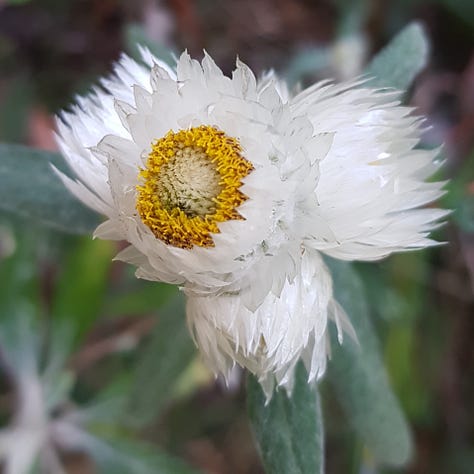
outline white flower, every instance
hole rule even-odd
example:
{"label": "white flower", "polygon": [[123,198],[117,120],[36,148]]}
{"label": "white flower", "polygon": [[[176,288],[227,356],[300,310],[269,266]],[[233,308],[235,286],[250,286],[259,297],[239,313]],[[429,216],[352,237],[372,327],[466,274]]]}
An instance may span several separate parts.
{"label": "white flower", "polygon": [[319,252],[347,260],[374,260],[400,250],[421,248],[433,244],[427,235],[445,213],[439,210],[419,208],[440,196],[442,184],[424,182],[436,169],[436,151],[416,150],[422,120],[410,115],[411,109],[399,105],[397,93],[364,88],[362,82],[336,85],[323,81],[292,97],[284,84],[271,72],[258,81],[248,67],[239,61],[231,78],[226,77],[207,54],[201,64],[184,53],[173,70],[144,50],[142,66],[125,56],[115,68],[115,74],[60,118],[58,144],[77,177],[75,181],[59,173],[65,184],[79,199],[108,218],[94,233],[99,238],[126,240],[131,244],[116,257],[136,265],[138,277],[179,284],[188,296],[188,321],[197,343],[212,370],[227,374],[235,361],[254,372],[269,393],[275,376],[277,384],[291,386],[293,369],[300,356],[305,362],[311,379],[324,373],[326,354],[326,329],[328,316],[348,327],[332,295],[331,278]]}

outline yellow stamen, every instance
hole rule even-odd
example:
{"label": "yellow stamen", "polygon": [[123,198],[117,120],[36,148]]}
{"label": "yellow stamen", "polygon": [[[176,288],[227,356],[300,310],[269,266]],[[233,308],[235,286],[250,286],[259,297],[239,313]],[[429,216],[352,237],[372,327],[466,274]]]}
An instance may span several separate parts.
{"label": "yellow stamen", "polygon": [[152,144],[152,150],[147,159],[146,168],[140,170],[136,207],[142,220],[151,230],[155,236],[170,245],[181,248],[190,249],[195,245],[202,247],[214,247],[212,234],[219,233],[217,223],[229,220],[244,220],[236,209],[248,198],[239,189],[242,184],[242,179],[253,170],[253,165],[241,155],[242,150],[238,140],[211,126],[204,125],[177,132],[169,131],[165,136]]}

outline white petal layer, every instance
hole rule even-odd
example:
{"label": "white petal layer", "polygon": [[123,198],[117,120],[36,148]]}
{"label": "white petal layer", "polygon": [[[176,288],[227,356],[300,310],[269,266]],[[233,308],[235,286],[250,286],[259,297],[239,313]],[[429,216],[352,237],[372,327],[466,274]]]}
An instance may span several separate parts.
{"label": "white petal layer", "polygon": [[[184,53],[177,63],[176,72],[144,51],[145,67],[124,56],[117,66],[113,77],[102,81],[102,87],[78,102],[71,112],[62,114],[59,124],[59,145],[77,177],[76,182],[62,175],[64,184],[86,204],[107,216],[109,220],[95,232],[98,237],[128,240],[133,247],[140,277],[184,285],[188,294],[214,295],[246,288],[249,278],[279,262],[291,262],[302,246],[323,251],[336,258],[373,260],[397,251],[432,245],[427,235],[444,213],[436,209],[418,209],[441,195],[442,183],[424,183],[425,179],[435,171],[434,152],[413,149],[420,133],[420,120],[409,115],[410,109],[398,105],[396,94],[361,88],[359,84],[331,85],[324,81],[291,98],[284,84],[271,72],[258,81],[248,67],[239,61],[231,79],[225,76],[207,54],[201,64]],[[219,223],[220,233],[213,236],[215,247],[186,249],[169,246],[157,238],[141,220],[136,210],[138,171],[144,164],[153,142],[167,133],[204,124],[215,126],[241,142],[244,155],[256,168],[245,178],[241,190],[249,197],[237,210],[246,219]],[[260,304],[266,291],[251,291],[247,300],[250,310]],[[270,272],[264,287],[271,290],[275,285]]]}
{"label": "white petal layer", "polygon": [[418,143],[421,132],[421,119],[410,115],[411,108],[400,106],[397,100],[398,93],[359,88],[350,89],[348,84],[338,86],[321,83],[301,93],[293,99],[292,107],[298,113],[305,111],[313,125],[315,133],[334,133],[334,140],[326,157],[320,164],[320,175],[315,197],[318,202],[318,209],[312,209],[332,232],[333,240],[323,242],[309,233],[305,243],[313,248],[318,248],[334,257],[349,260],[375,260],[396,251],[421,248],[435,243],[428,238],[429,233],[447,213],[438,209],[417,209],[441,196],[443,183],[428,183],[424,182],[441,165],[435,161],[439,150],[413,150]]}
{"label": "white petal layer", "polygon": [[189,297],[187,308],[188,324],[196,342],[207,363],[217,374],[221,373],[228,377],[235,362],[248,369],[256,375],[269,396],[273,388],[274,381],[291,389],[295,364],[301,357],[307,368],[310,381],[320,377],[325,371],[328,347],[327,334],[327,325],[329,316],[338,318],[338,327],[345,326],[344,313],[334,304],[331,277],[318,252],[305,251],[298,262],[299,272],[292,282],[286,280],[279,297],[271,292],[267,294],[262,304],[255,311],[251,311],[243,304],[241,294],[223,295],[216,297]]}

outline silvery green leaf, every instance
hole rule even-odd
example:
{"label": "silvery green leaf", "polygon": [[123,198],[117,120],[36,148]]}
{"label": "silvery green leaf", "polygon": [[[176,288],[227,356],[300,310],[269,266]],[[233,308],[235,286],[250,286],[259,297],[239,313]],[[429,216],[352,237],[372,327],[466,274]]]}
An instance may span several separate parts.
{"label": "silvery green leaf", "polygon": [[426,66],[429,50],[429,46],[425,33],[419,23],[414,22],[406,27],[383,49],[372,59],[365,72],[368,76],[372,78],[367,84],[373,87],[389,87],[401,90],[407,90],[416,76]]}
{"label": "silvery green leaf", "polygon": [[412,456],[412,439],[407,423],[389,383],[386,371],[381,358],[377,338],[368,316],[369,311],[361,281],[351,265],[347,263],[328,259],[328,263],[334,280],[335,296],[348,315],[357,335],[358,344],[346,336],[342,345],[338,344],[336,331],[332,330],[331,338],[332,354],[327,372],[327,376],[350,423],[365,443],[378,464],[383,464],[397,466],[406,464]]}
{"label": "silvery green leaf", "polygon": [[36,373],[37,367],[37,361],[40,345],[37,298],[39,290],[39,282],[35,260],[34,237],[25,232],[12,235],[13,253],[5,258],[0,258],[0,348],[4,365],[10,366],[13,372],[23,371]]}
{"label": "silvery green leaf", "polygon": [[173,457],[155,447],[129,439],[113,437],[105,438],[100,438],[87,432],[80,430],[75,430],[70,433],[74,435],[74,442],[95,461],[98,474],[198,474],[198,472],[179,459]]}
{"label": "silvery green leaf", "polygon": [[315,474],[324,472],[324,438],[322,417],[318,394],[315,388],[307,383],[307,375],[303,365],[299,364],[296,370],[294,388],[290,398],[283,388],[275,392],[270,402],[266,404],[265,396],[257,380],[251,375],[248,379],[248,410],[260,451],[262,460],[267,474]]}
{"label": "silvery green leaf", "polygon": [[156,329],[140,357],[134,377],[134,385],[131,391],[127,412],[127,418],[130,423],[136,426],[141,426],[151,423],[159,414],[170,398],[173,390],[174,384],[181,373],[190,363],[195,353],[195,346],[190,336],[185,323],[184,295],[179,294],[162,308],[158,310],[158,319]]}
{"label": "silvery green leaf", "polygon": [[60,276],[51,306],[51,315],[55,323],[55,330],[61,322],[72,331],[73,343],[77,343],[81,338],[89,330],[100,314],[108,283],[109,272],[113,257],[116,252],[116,248],[108,242],[100,241],[94,241],[88,237],[77,241],[74,247],[62,263]]}
{"label": "silvery green leaf", "polygon": [[77,234],[90,234],[99,221],[98,215],[78,201],[65,187],[53,170],[51,164],[63,170],[67,167],[59,154],[11,144],[0,144],[0,210],[6,211],[29,220],[34,223],[39,223],[65,232]]}

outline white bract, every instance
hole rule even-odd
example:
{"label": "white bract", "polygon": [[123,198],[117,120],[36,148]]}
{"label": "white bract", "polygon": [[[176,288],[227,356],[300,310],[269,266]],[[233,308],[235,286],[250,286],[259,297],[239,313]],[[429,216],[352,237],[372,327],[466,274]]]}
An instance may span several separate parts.
{"label": "white bract", "polygon": [[235,362],[255,373],[270,396],[274,381],[291,388],[293,369],[300,358],[305,362],[311,380],[325,372],[328,318],[335,319],[339,329],[350,326],[333,298],[331,278],[319,252],[344,260],[375,260],[401,250],[422,248],[433,244],[428,235],[445,213],[441,210],[420,208],[440,196],[442,184],[424,182],[436,169],[436,151],[416,150],[422,121],[398,103],[398,93],[365,88],[362,81],[338,85],[323,81],[293,96],[272,72],[257,80],[251,70],[239,60],[231,77],[226,77],[206,53],[201,64],[183,53],[174,70],[144,50],[142,66],[125,55],[115,68],[115,74],[59,118],[58,144],[76,176],[74,180],[59,172],[64,183],[80,200],[108,218],[95,232],[95,237],[128,241],[130,245],[116,257],[137,266],[138,277],[180,285],[188,297],[188,321],[194,338],[212,370],[227,375]]}

